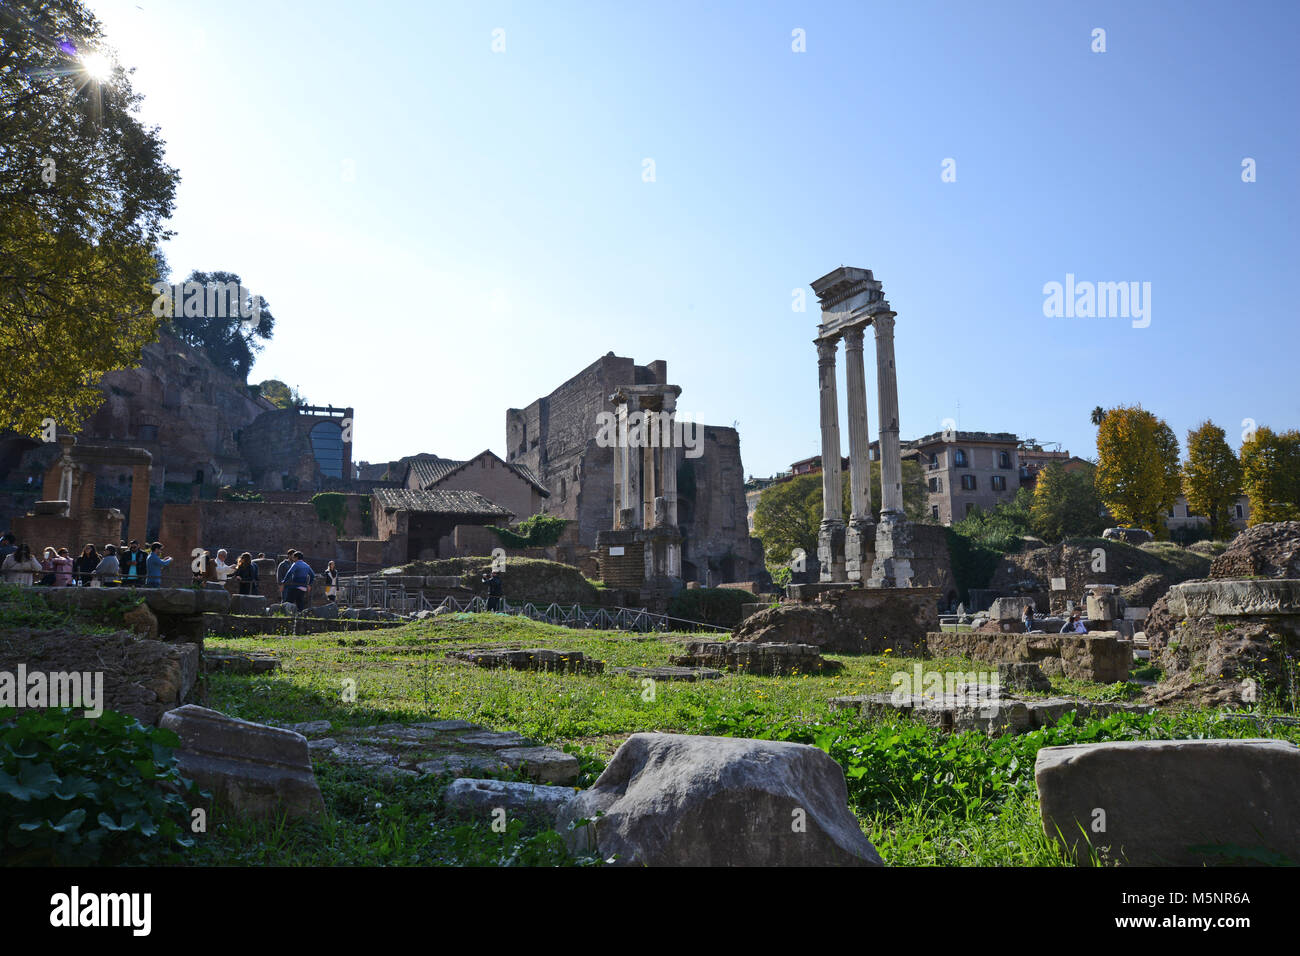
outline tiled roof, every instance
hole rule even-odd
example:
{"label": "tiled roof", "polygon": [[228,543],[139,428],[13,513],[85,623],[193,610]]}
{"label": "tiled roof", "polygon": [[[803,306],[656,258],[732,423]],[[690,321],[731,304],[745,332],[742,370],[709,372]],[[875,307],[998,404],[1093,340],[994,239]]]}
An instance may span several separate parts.
{"label": "tiled roof", "polygon": [[477,492],[460,490],[432,490],[416,491],[408,489],[377,489],[372,492],[381,507],[387,509],[440,514],[459,514],[498,517],[514,516],[512,512],[495,504]]}
{"label": "tiled roof", "polygon": [[418,455],[409,459],[409,468],[415,474],[419,487],[426,488],[440,480],[448,474],[463,465],[466,462],[439,458],[435,456]]}

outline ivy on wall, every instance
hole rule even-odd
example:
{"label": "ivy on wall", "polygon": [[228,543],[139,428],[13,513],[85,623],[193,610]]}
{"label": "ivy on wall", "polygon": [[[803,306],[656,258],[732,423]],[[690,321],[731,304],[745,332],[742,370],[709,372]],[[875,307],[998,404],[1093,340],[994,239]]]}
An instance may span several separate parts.
{"label": "ivy on wall", "polygon": [[344,520],[346,512],[346,495],[338,492],[322,492],[313,496],[311,502],[319,518],[326,523],[334,527],[338,535],[342,537],[344,533]]}
{"label": "ivy on wall", "polygon": [[565,519],[540,513],[534,515],[512,528],[488,526],[488,530],[494,533],[504,546],[515,548],[544,548],[557,543],[567,523]]}

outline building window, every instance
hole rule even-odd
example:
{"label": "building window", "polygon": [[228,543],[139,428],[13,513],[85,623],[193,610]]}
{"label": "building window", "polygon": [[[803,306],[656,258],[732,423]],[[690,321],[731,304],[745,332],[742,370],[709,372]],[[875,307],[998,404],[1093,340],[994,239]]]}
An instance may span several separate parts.
{"label": "building window", "polygon": [[936,477],[929,479],[928,486],[930,492],[942,492],[942,480]]}
{"label": "building window", "polygon": [[976,476],[969,474],[961,476],[961,486],[963,490],[975,490],[977,486]]}
{"label": "building window", "polygon": [[1000,451],[998,454],[998,458],[999,468],[1004,469],[1009,469],[1012,467],[1009,453],[1006,451]]}
{"label": "building window", "polygon": [[932,516],[935,520],[939,520],[939,509],[938,505],[932,505]]}
{"label": "building window", "polygon": [[975,509],[976,505],[972,502],[967,502],[965,506],[965,515],[970,516]]}
{"label": "building window", "polygon": [[968,466],[967,457],[965,451],[962,449],[956,449],[954,452],[954,467],[963,468]]}
{"label": "building window", "polygon": [[1243,506],[1238,503],[1235,507],[1235,514],[1238,519],[1244,518],[1244,513]]}
{"label": "building window", "polygon": [[327,477],[343,478],[343,453],[342,430],[339,424],[332,422],[321,422],[313,426],[309,434],[313,455],[322,474]]}
{"label": "building window", "polygon": [[991,476],[991,486],[994,491],[1004,491],[1006,488],[1006,481],[1005,476],[997,475]]}
{"label": "building window", "polygon": [[934,453],[929,456],[929,468],[932,470],[939,468],[939,458],[937,453]]}

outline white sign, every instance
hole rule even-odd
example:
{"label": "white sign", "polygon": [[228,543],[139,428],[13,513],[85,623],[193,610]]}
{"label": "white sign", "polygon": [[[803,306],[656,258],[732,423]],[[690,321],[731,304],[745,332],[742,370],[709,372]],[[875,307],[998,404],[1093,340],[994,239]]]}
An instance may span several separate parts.
{"label": "white sign", "polygon": [[1051,586],[1053,591],[1062,591],[1066,590],[1066,579],[1063,577],[1055,577],[1051,579]]}
{"label": "white sign", "polygon": [[624,547],[620,546],[611,546],[609,550],[610,557],[617,556],[623,556],[625,553]]}

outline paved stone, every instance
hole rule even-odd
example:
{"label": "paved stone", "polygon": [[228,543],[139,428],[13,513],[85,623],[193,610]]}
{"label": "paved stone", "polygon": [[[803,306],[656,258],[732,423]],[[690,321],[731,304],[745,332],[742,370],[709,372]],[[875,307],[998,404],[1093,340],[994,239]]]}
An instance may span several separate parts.
{"label": "paved stone", "polygon": [[210,672],[223,672],[245,674],[269,673],[279,670],[281,665],[280,660],[272,655],[260,652],[253,652],[244,654],[234,653],[221,653],[205,652],[203,656],[204,670]]}
{"label": "paved stone", "polygon": [[553,818],[575,795],[574,788],[505,781],[462,778],[453,781],[444,794],[444,804],[457,810],[489,813],[498,808],[509,810],[541,813]]}
{"label": "paved stone", "polygon": [[506,748],[497,752],[498,757],[513,769],[522,769],[532,779],[542,783],[563,784],[571,784],[576,782],[579,771],[579,762],[576,756],[552,748],[542,747]]}
{"label": "paved stone", "polygon": [[293,730],[306,736],[311,736],[329,732],[332,728],[331,722],[327,720],[316,720],[291,725],[289,729]]}
{"label": "paved stone", "polygon": [[420,772],[441,775],[457,775],[469,772],[487,772],[504,773],[510,770],[510,766],[498,757],[491,754],[458,754],[446,755],[419,763],[415,766]]}
{"label": "paved stone", "polygon": [[528,741],[521,734],[512,731],[506,732],[481,731],[476,733],[465,734],[455,738],[455,742],[464,745],[479,747],[502,748],[517,747],[527,745]]}
{"label": "paved stone", "polygon": [[648,678],[667,681],[674,680],[695,681],[709,679],[717,679],[723,676],[722,672],[715,669],[700,667],[670,666],[631,666],[610,668],[610,673],[621,674],[637,678]]}

